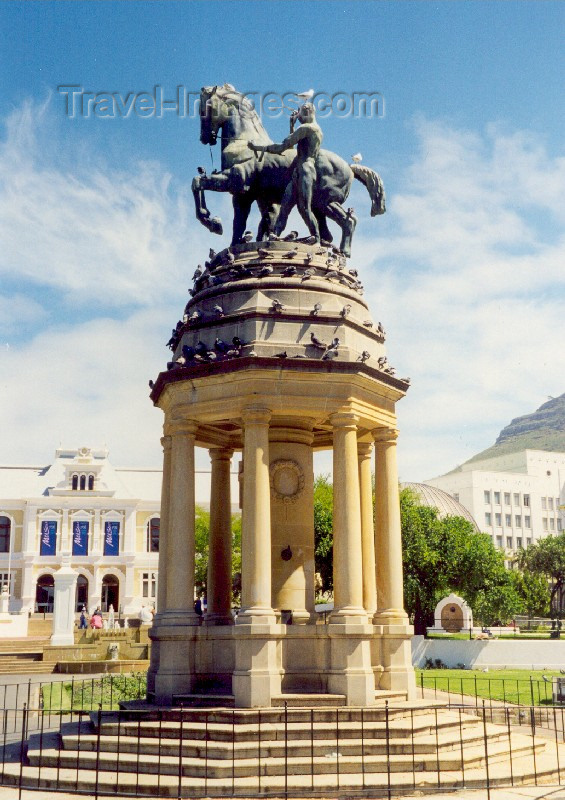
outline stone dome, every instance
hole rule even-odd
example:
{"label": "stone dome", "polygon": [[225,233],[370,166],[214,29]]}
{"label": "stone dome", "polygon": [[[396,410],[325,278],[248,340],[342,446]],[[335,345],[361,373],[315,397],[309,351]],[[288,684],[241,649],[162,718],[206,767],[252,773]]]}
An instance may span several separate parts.
{"label": "stone dome", "polygon": [[422,505],[432,507],[438,510],[440,519],[449,516],[458,516],[462,517],[471,523],[476,531],[480,531],[479,527],[470,512],[458,501],[452,496],[443,490],[426,484],[418,483],[402,483],[400,487],[411,489],[418,497]]}

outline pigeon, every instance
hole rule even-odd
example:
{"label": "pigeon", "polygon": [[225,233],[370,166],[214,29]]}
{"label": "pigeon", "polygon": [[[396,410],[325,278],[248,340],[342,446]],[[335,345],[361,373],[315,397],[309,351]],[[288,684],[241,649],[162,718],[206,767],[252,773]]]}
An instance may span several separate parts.
{"label": "pigeon", "polygon": [[232,340],[232,342],[236,347],[240,347],[244,346],[245,343],[237,336],[234,336]]}
{"label": "pigeon", "polygon": [[299,250],[295,248],[285,253],[283,257],[286,258],[293,258],[298,255]]}
{"label": "pigeon", "polygon": [[317,316],[322,309],[322,307],[321,303],[318,302],[317,304],[316,302],[311,313],[312,315]]}
{"label": "pigeon", "polygon": [[322,360],[328,360],[334,358],[338,355],[338,351],[337,348],[328,348],[322,357]]}
{"label": "pigeon", "polygon": [[207,353],[207,348],[206,344],[201,341],[199,341],[196,346],[195,349],[195,354],[201,356]]}
{"label": "pigeon", "polygon": [[215,361],[217,358],[217,354],[213,351],[207,351],[206,356],[209,361]]}
{"label": "pigeon", "polygon": [[194,357],[194,360],[200,363],[202,363],[206,361],[206,359],[205,355],[201,355],[197,353],[196,353]]}
{"label": "pigeon", "polygon": [[312,263],[313,259],[313,254],[311,253],[307,253],[305,257],[305,260],[307,264],[308,264]]}
{"label": "pigeon", "polygon": [[248,230],[244,232],[242,239],[243,242],[247,243],[252,241],[253,239],[253,233]]}
{"label": "pigeon", "polygon": [[348,271],[350,275],[356,278],[358,277],[358,271],[355,269],[350,269]]}
{"label": "pigeon", "polygon": [[198,174],[202,176],[206,176],[206,169],[202,166],[198,166],[197,169]]}
{"label": "pigeon", "polygon": [[229,349],[226,353],[226,357],[230,358],[233,357],[238,357],[241,355],[241,351],[238,347],[237,349]]}
{"label": "pigeon", "polygon": [[186,362],[184,356],[181,356],[177,358],[175,363],[176,363],[177,366],[185,366]]}
{"label": "pigeon", "polygon": [[199,311],[195,310],[189,317],[189,322],[194,322],[200,319],[201,315]]}
{"label": "pigeon", "polygon": [[377,362],[379,369],[384,369],[387,363],[387,357],[383,356],[382,356],[378,358]]}
{"label": "pigeon", "polygon": [[272,256],[269,250],[265,248],[260,247],[257,250],[259,256],[264,258]]}
{"label": "pigeon", "polygon": [[315,269],[310,268],[310,269],[305,270],[302,276],[301,280],[304,281],[309,279],[316,274],[316,273]]}
{"label": "pigeon", "polygon": [[149,379],[148,383],[151,390],[153,389],[155,385],[153,380],[151,379]]}
{"label": "pigeon", "polygon": [[283,311],[285,307],[283,303],[279,300],[277,298],[273,298],[272,303],[272,310],[277,312],[282,311]]}
{"label": "pigeon", "polygon": [[337,350],[340,344],[340,339],[336,336],[332,341],[332,343],[328,346],[328,350]]}
{"label": "pigeon", "polygon": [[303,92],[297,93],[296,92],[296,96],[302,100],[303,102],[307,102],[311,100],[315,93],[314,89],[310,89]]}
{"label": "pigeon", "polygon": [[182,348],[182,353],[187,362],[193,359],[194,357],[195,352],[193,348],[185,344]]}
{"label": "pigeon", "polygon": [[552,678],[545,675],[542,675],[542,679],[546,682],[550,683],[552,682]]}
{"label": "pigeon", "polygon": [[364,326],[368,328],[372,328],[373,327],[373,323],[372,320],[368,319],[370,320],[365,320],[363,323]]}
{"label": "pigeon", "polygon": [[266,277],[273,273],[274,269],[272,266],[268,266],[266,265],[261,268],[258,273],[258,277]]}
{"label": "pigeon", "polygon": [[217,254],[216,251],[211,248],[210,247],[209,254],[209,260],[212,261],[215,259]]}
{"label": "pigeon", "polygon": [[329,270],[325,275],[324,277],[328,280],[334,279],[335,278],[339,278],[339,272],[335,270]]}
{"label": "pigeon", "polygon": [[225,312],[224,311],[223,307],[219,305],[215,305],[213,308],[214,313],[219,317],[223,317]]}
{"label": "pigeon", "polygon": [[214,348],[219,352],[225,352],[227,351],[229,346],[222,340],[220,338],[216,338],[214,344]]}
{"label": "pigeon", "polygon": [[272,232],[270,233],[269,234],[269,241],[279,241],[280,239],[280,237],[273,232]]}
{"label": "pigeon", "polygon": [[356,164],[360,163],[362,160],[362,155],[359,151],[358,153],[352,155],[351,157],[353,162]]}
{"label": "pigeon", "polygon": [[326,349],[327,345],[325,344],[315,336],[314,332],[311,332],[310,336],[312,345],[317,348]]}
{"label": "pigeon", "polygon": [[381,323],[382,322],[378,322],[376,332],[382,335],[383,336],[385,335],[385,331]]}
{"label": "pigeon", "polygon": [[292,357],[292,358],[301,359],[307,358],[308,357],[303,354],[297,354],[293,356]]}
{"label": "pigeon", "polygon": [[212,278],[212,284],[215,285],[219,285],[223,284],[224,281],[223,280],[219,275],[214,275]]}
{"label": "pigeon", "polygon": [[393,376],[394,374],[395,376],[395,368],[391,366],[389,366],[384,369],[384,372]]}
{"label": "pigeon", "polygon": [[283,359],[285,359],[289,356],[288,355],[286,350],[279,353],[275,354],[275,357]]}
{"label": "pigeon", "polygon": [[297,272],[297,268],[295,266],[289,265],[291,266],[286,267],[283,273],[284,276],[289,277],[290,277],[294,276]]}
{"label": "pigeon", "polygon": [[194,273],[192,280],[195,281],[199,279],[202,276],[203,272],[201,265],[198,265]]}
{"label": "pigeon", "polygon": [[370,358],[370,354],[368,351],[364,350],[359,357],[359,360],[363,363],[369,359]]}
{"label": "pigeon", "polygon": [[350,314],[351,310],[351,306],[352,305],[348,304],[341,309],[340,314],[343,318],[345,318]]}
{"label": "pigeon", "polygon": [[294,230],[288,234],[288,235],[283,238],[283,241],[289,242],[291,241],[295,241],[298,237],[298,232]]}
{"label": "pigeon", "polygon": [[229,248],[228,248],[225,255],[225,262],[229,264],[233,264],[235,260],[235,256],[234,255]]}

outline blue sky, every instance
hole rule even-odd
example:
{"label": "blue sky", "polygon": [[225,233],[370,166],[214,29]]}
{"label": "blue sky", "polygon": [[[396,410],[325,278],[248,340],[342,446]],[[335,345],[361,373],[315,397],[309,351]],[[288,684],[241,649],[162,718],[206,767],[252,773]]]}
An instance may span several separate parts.
{"label": "blue sky", "polygon": [[[246,91],[380,91],[384,98],[385,115],[374,119],[324,118],[324,146],[346,157],[357,151],[382,175],[387,191],[388,214],[371,221],[366,196],[359,190],[351,194],[360,219],[351,262],[361,269],[373,313],[387,328],[389,359],[413,384],[399,407],[401,479],[418,480],[444,472],[490,444],[504,423],[564,391],[565,357],[561,334],[564,287],[565,163],[563,150],[565,5],[557,2],[128,2],[0,2],[0,323],[3,439],[0,462],[46,463],[57,445],[108,444],[115,463],[158,464],[161,415],[147,400],[147,382],[168,360],[164,343],[185,302],[190,275],[209,247],[228,244],[206,232],[194,219],[189,184],[198,164],[210,165],[210,151],[198,142],[198,121],[167,113],[161,118],[68,118],[57,85],[74,84],[94,92],[143,92],[159,84],[169,97],[180,83],[190,92],[225,80]],[[287,118],[263,120],[272,138],[279,141],[289,129]],[[210,196],[208,205],[228,222],[227,198]]]}

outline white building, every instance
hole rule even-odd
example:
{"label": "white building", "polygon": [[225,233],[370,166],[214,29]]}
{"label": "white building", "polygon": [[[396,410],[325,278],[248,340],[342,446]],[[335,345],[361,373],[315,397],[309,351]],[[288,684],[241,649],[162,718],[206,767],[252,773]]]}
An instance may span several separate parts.
{"label": "white building", "polygon": [[565,528],[565,453],[526,449],[514,453],[468,462],[450,473],[425,481],[429,485],[441,488],[467,508],[477,522],[481,530],[490,534],[495,545],[511,553],[534,542],[547,535],[560,533]]}

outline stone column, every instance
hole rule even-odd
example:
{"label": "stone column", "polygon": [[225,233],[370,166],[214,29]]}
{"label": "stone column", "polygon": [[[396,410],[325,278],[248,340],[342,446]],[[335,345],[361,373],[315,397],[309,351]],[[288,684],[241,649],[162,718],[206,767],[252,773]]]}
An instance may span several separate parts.
{"label": "stone column", "polygon": [[375,522],[376,538],[377,586],[378,608],[374,620],[375,624],[406,623],[408,619],[403,607],[402,546],[398,478],[396,454],[396,442],[398,431],[386,428],[374,430],[375,448]]}
{"label": "stone column", "polygon": [[167,525],[166,568],[166,610],[175,612],[183,616],[186,624],[200,625],[200,620],[194,609],[195,551],[195,437],[197,426],[191,421],[185,420],[176,425],[171,434],[171,462],[170,495]]}
{"label": "stone column", "polygon": [[330,619],[334,623],[351,619],[360,622],[366,622],[367,618],[363,606],[362,543],[361,534],[361,514],[359,484],[359,472],[357,452],[357,419],[352,413],[334,414],[330,419],[333,427],[333,489],[334,493],[333,516],[333,537],[334,611]]}
{"label": "stone column", "polygon": [[210,449],[211,466],[210,534],[207,585],[207,612],[205,618],[205,625],[228,625],[234,623],[231,611],[231,562],[232,548],[230,470],[233,451],[221,448]]}
{"label": "stone column", "polygon": [[375,634],[381,637],[381,656],[383,670],[379,685],[382,689],[405,690],[409,699],[415,698],[415,678],[411,658],[411,639],[413,631],[403,607],[403,583],[401,527],[396,449],[397,431],[389,428],[381,428],[373,431],[375,442],[375,532],[377,575],[377,611],[373,619]]}
{"label": "stone column", "polygon": [[249,407],[242,412],[244,439],[243,504],[242,515],[242,607],[233,629],[235,638],[235,668],[232,675],[232,688],[235,706],[248,708],[269,707],[273,696],[280,694],[282,673],[278,643],[281,627],[275,624],[275,617],[271,604],[271,535],[269,457],[269,421],[272,413],[266,408]]}
{"label": "stone column", "polygon": [[244,410],[242,417],[244,426],[244,460],[242,530],[242,608],[237,619],[237,624],[247,624],[255,622],[275,622],[274,613],[271,604],[271,528],[269,462],[269,422],[271,413],[268,409],[251,407]]}
{"label": "stone column", "polygon": [[54,575],[54,601],[53,632],[51,638],[51,645],[74,645],[74,639],[75,605],[77,574],[70,566],[64,565]]}
{"label": "stone column", "polygon": [[156,610],[158,614],[166,610],[167,564],[167,533],[169,512],[170,494],[171,464],[171,436],[165,436],[161,438],[161,442],[163,449],[163,468],[160,513],[159,542],[158,567],[157,606]]}
{"label": "stone column", "polygon": [[376,585],[374,528],[372,490],[371,467],[372,443],[358,443],[359,474],[361,519],[363,589],[363,605],[371,619],[377,608]]}
{"label": "stone column", "polygon": [[334,610],[328,626],[330,641],[331,665],[328,676],[328,689],[332,693],[345,695],[347,706],[372,706],[375,702],[375,683],[371,660],[370,642],[373,629],[367,622],[367,614],[363,606],[363,581],[362,558],[361,513],[357,443],[357,419],[353,413],[339,413],[329,417],[333,428],[333,483],[334,491],[333,528]]}

